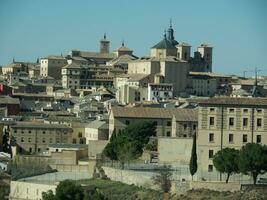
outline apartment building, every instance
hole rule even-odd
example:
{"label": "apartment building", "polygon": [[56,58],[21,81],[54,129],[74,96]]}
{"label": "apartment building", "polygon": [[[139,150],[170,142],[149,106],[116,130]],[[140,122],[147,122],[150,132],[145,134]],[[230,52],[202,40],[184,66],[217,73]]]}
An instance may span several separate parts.
{"label": "apartment building", "polygon": [[198,161],[199,165],[198,172],[199,178],[212,179],[219,180],[220,176],[216,171],[213,165],[212,159],[214,154],[218,151],[226,147],[239,149],[247,143],[256,143],[267,144],[267,98],[233,98],[227,97],[223,98],[216,97],[205,100],[199,101],[198,126],[198,134],[197,141]]}
{"label": "apartment building", "polygon": [[82,89],[90,89],[94,87],[98,88],[102,86],[109,88],[113,86],[113,76],[109,75],[109,71],[108,67],[104,66],[82,65],[76,63],[72,63],[63,67],[61,72],[62,76],[62,84],[63,88]]}
{"label": "apartment building", "polygon": [[17,147],[19,153],[40,153],[48,152],[49,145],[54,144],[61,144],[59,143],[72,144],[72,129],[66,125],[56,124],[49,124],[29,122],[22,122],[10,127],[11,135],[11,140]]}
{"label": "apartment building", "polygon": [[47,56],[49,57],[41,58],[40,61],[40,75],[45,77],[49,76],[54,78],[57,79],[61,79],[61,70],[63,66],[67,65],[67,59],[66,59],[62,56]]}
{"label": "apartment building", "polygon": [[151,121],[155,123],[156,127],[156,132],[157,136],[174,137],[187,137],[192,136],[193,124],[197,124],[197,111],[193,109],[176,109],[162,108],[140,107],[122,107],[116,106],[111,108],[109,119],[109,137],[112,135],[113,131],[117,132],[123,129],[128,125],[133,123],[137,123],[143,121]]}

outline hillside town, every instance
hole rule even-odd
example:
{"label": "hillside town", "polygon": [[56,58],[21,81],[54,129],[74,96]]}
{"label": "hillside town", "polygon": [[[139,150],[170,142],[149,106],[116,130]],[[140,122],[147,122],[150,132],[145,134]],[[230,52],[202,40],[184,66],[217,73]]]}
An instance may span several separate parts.
{"label": "hillside town", "polygon": [[[171,173],[169,188],[163,192],[177,195],[184,194],[189,190],[206,189],[222,192],[238,192],[243,188],[255,184],[267,184],[267,157],[266,153],[267,137],[267,76],[257,68],[251,67],[252,73],[246,73],[242,76],[214,72],[213,55],[218,47],[214,47],[206,41],[199,41],[199,46],[191,48],[190,41],[181,41],[175,37],[175,31],[170,21],[166,31],[157,34],[159,38],[152,47],[146,47],[147,55],[136,55],[124,40],[116,49],[110,49],[111,37],[106,33],[99,37],[99,51],[71,49],[66,53],[54,55],[44,55],[31,62],[14,59],[0,68],[0,171],[0,197],[12,200],[30,199],[28,200],[44,199],[50,190],[55,194],[59,185],[66,180],[77,182],[84,186],[86,192],[92,192],[93,188],[85,185],[94,179],[115,181],[159,191],[161,187],[154,182],[155,176],[165,168]],[[218,167],[215,160],[224,149],[235,149],[240,152],[241,157],[243,149],[254,144],[266,152],[260,159],[266,164],[257,174],[243,173],[243,169],[229,172]],[[163,200],[161,193],[154,195]],[[158,199],[148,197],[143,199]],[[138,195],[135,199],[142,199]]]}

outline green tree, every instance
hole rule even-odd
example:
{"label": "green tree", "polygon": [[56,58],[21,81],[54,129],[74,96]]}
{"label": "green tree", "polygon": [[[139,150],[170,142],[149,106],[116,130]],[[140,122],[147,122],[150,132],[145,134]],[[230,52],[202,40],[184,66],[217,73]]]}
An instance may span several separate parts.
{"label": "green tree", "polygon": [[189,166],[190,173],[192,177],[192,181],[193,179],[194,174],[197,172],[198,165],[197,164],[197,159],[196,144],[196,134],[194,134],[193,137],[193,143],[191,152],[191,156]]}
{"label": "green tree", "polygon": [[42,195],[43,200],[56,200],[56,198],[52,191],[52,190],[47,191],[49,192],[43,192]]}
{"label": "green tree", "polygon": [[225,148],[219,151],[214,155],[213,162],[214,165],[218,172],[225,173],[227,174],[226,183],[228,183],[230,175],[234,174],[235,173],[239,173],[238,161],[239,157],[239,151],[235,149],[231,148]]}
{"label": "green tree", "polygon": [[111,136],[110,141],[106,146],[103,151],[104,155],[112,160],[119,160],[121,164],[122,168],[123,168],[126,161],[131,161],[129,160],[135,159],[141,156],[143,152],[143,150],[145,146],[148,142],[150,137],[156,135],[155,126],[152,122],[145,121],[137,123],[134,123],[130,125],[123,130],[113,136]]}
{"label": "green tree", "polygon": [[257,178],[259,174],[264,174],[267,170],[267,147],[259,144],[253,143],[249,143],[242,147],[240,151],[239,158],[239,168],[242,173],[247,175],[251,174],[253,178],[254,185],[256,184]]}

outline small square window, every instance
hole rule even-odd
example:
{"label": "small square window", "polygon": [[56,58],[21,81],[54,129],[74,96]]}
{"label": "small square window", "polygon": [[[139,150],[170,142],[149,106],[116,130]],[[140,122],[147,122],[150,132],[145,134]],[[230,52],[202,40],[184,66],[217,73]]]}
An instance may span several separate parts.
{"label": "small square window", "polygon": [[244,134],[243,137],[243,143],[247,143],[247,134]]}
{"label": "small square window", "polygon": [[234,135],[233,134],[229,134],[229,143],[233,143],[234,141]]}
{"label": "small square window", "polygon": [[209,112],[214,112],[215,110],[215,108],[211,108],[210,107]]}
{"label": "small square window", "polygon": [[209,142],[214,142],[214,133],[210,133],[209,136]]}
{"label": "small square window", "polygon": [[185,131],[187,128],[187,124],[184,124],[183,127]]}
{"label": "small square window", "polygon": [[235,109],[234,108],[230,108],[229,111],[230,113],[234,113]]}
{"label": "small square window", "polygon": [[209,124],[210,126],[214,126],[215,121],[214,118],[215,117],[210,117],[209,120]]}
{"label": "small square window", "polygon": [[262,113],[262,110],[261,109],[257,109],[257,113],[260,114]]}
{"label": "small square window", "polygon": [[248,118],[243,118],[243,127],[247,127],[248,125]]}
{"label": "small square window", "polygon": [[258,128],[262,126],[262,120],[263,119],[259,118],[257,120],[257,126]]}
{"label": "small square window", "polygon": [[126,125],[129,125],[130,123],[129,119],[128,121],[127,119],[125,122]]}
{"label": "small square window", "polygon": [[167,121],[167,126],[171,126],[171,121]]}
{"label": "small square window", "polygon": [[213,170],[213,165],[208,165],[208,172],[212,172]]}
{"label": "small square window", "polygon": [[171,136],[171,132],[169,131],[167,131],[167,137],[170,137]]}
{"label": "small square window", "polygon": [[229,119],[229,126],[234,126],[234,119],[235,118],[231,117]]}
{"label": "small square window", "polygon": [[209,150],[209,159],[212,159],[214,154],[213,150]]}
{"label": "small square window", "polygon": [[243,113],[248,113],[248,109],[243,109]]}
{"label": "small square window", "polygon": [[256,141],[257,143],[261,143],[261,135],[257,135],[256,137]]}

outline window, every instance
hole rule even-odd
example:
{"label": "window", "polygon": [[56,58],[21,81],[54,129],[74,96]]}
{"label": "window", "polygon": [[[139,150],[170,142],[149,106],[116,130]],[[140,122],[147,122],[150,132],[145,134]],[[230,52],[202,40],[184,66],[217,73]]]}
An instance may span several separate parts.
{"label": "window", "polygon": [[229,143],[233,143],[234,137],[234,135],[233,134],[229,134]]}
{"label": "window", "polygon": [[211,108],[210,107],[209,112],[214,112],[215,110],[215,108]]}
{"label": "window", "polygon": [[157,124],[158,126],[157,121],[155,121],[153,122],[154,126],[157,126]]}
{"label": "window", "polygon": [[209,142],[214,142],[214,133],[210,133],[209,136]]}
{"label": "window", "polygon": [[248,125],[248,118],[243,118],[243,127],[247,127]]}
{"label": "window", "polygon": [[213,155],[213,150],[209,150],[209,159],[212,159],[214,154]]}
{"label": "window", "polygon": [[234,119],[235,118],[231,117],[229,119],[229,126],[234,126]]}
{"label": "window", "polygon": [[76,138],[73,139],[73,144],[76,144],[77,142]]}
{"label": "window", "polygon": [[43,138],[42,141],[44,144],[46,142],[45,138]]}
{"label": "window", "polygon": [[28,138],[28,142],[31,142],[31,138]]}
{"label": "window", "polygon": [[243,109],[243,113],[248,113],[248,109]]}
{"label": "window", "polygon": [[125,122],[126,125],[129,125],[130,123],[129,119],[128,121],[127,119]]}
{"label": "window", "polygon": [[230,113],[234,113],[234,108],[230,108],[229,111]]}
{"label": "window", "polygon": [[183,127],[185,131],[187,128],[187,124],[184,124]]}
{"label": "window", "polygon": [[83,137],[82,136],[82,132],[79,132],[78,135],[79,138]]}
{"label": "window", "polygon": [[23,134],[24,132],[22,129],[21,133]]}
{"label": "window", "polygon": [[212,172],[213,170],[213,165],[208,165],[208,172]]}
{"label": "window", "polygon": [[30,153],[32,153],[32,147],[30,147],[29,150]]}
{"label": "window", "polygon": [[14,133],[17,133],[17,130],[14,130]]}
{"label": "window", "polygon": [[196,124],[193,125],[193,130],[196,130]]}
{"label": "window", "polygon": [[256,137],[256,141],[257,143],[261,143],[261,135],[257,135]]}
{"label": "window", "polygon": [[41,133],[45,134],[47,132],[44,131]]}
{"label": "window", "polygon": [[258,128],[262,126],[262,120],[263,119],[259,118],[257,120],[257,126]]}
{"label": "window", "polygon": [[257,113],[260,114],[262,113],[262,110],[261,109],[257,109]]}
{"label": "window", "polygon": [[214,126],[214,117],[210,117],[209,120],[209,124],[210,126]]}
{"label": "window", "polygon": [[30,134],[31,132],[29,129],[28,133]]}
{"label": "window", "polygon": [[41,150],[40,148],[37,149],[39,153]]}
{"label": "window", "polygon": [[247,143],[247,134],[244,134],[243,137],[243,143]]}
{"label": "window", "polygon": [[167,126],[171,126],[171,121],[167,121]]}
{"label": "window", "polygon": [[22,142],[24,142],[24,138],[22,136],[21,141]]}
{"label": "window", "polygon": [[170,137],[171,136],[171,132],[169,131],[167,131],[167,137]]}

